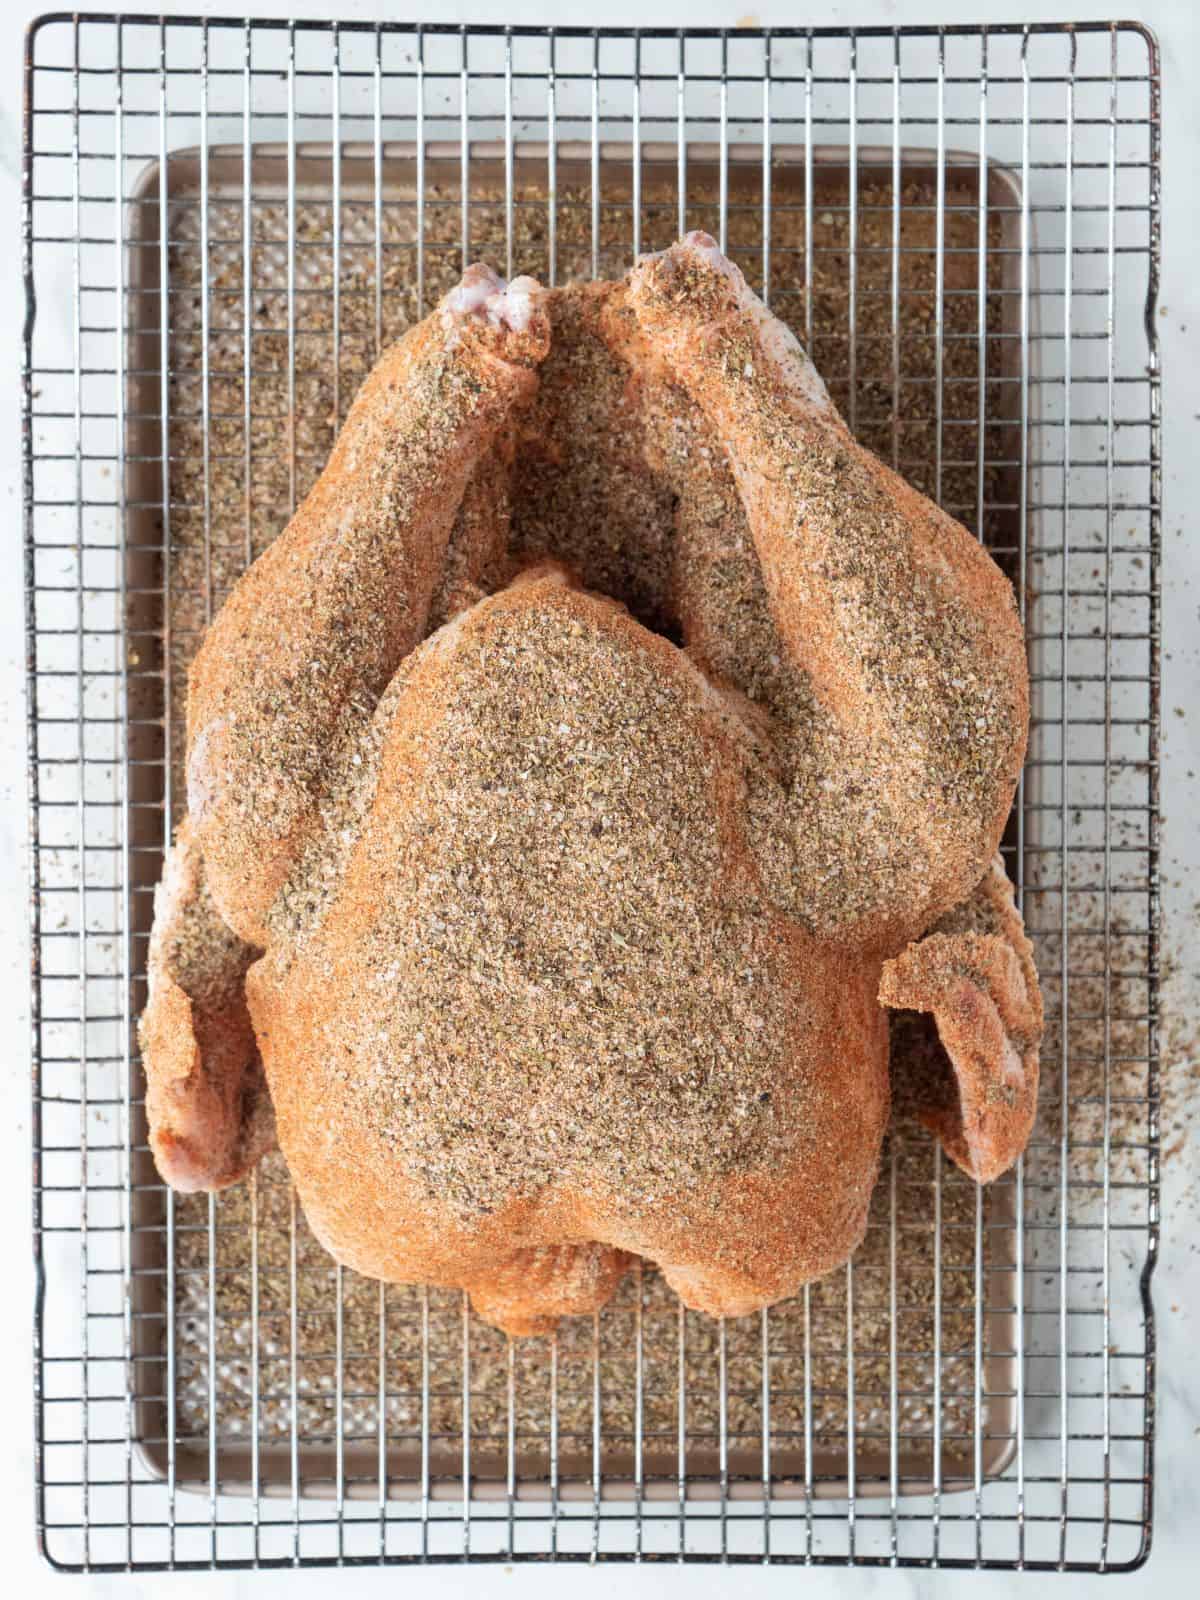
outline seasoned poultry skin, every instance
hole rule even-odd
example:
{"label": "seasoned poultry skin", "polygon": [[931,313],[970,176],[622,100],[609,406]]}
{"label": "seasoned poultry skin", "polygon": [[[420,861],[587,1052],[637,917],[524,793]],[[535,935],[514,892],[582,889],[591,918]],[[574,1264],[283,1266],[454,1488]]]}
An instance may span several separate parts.
{"label": "seasoned poultry skin", "polygon": [[480,1313],[513,1334],[539,1333],[608,1299],[633,1254],[655,1261],[688,1306],[722,1316],[759,1310],[847,1259],[862,1237],[888,1115],[888,1044],[922,1060],[923,1117],[964,1170],[987,1182],[1020,1155],[1035,1114],[1041,1011],[1031,952],[995,854],[1023,759],[1029,709],[1022,631],[1007,581],[969,534],[855,443],[802,350],[704,235],[691,235],[614,283],[547,292],[478,267],[368,377],[319,481],[285,532],[245,575],[210,629],[189,680],[189,816],[168,860],[151,942],[151,991],[141,1028],[153,1149],[163,1178],[181,1188],[219,1188],[247,1173],[276,1132],[310,1224],[337,1260],[372,1276],[465,1287]]}

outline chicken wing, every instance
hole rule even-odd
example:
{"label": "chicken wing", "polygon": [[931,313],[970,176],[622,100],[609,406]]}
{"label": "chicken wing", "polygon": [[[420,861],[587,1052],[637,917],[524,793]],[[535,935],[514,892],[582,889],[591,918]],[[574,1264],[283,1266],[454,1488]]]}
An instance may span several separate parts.
{"label": "chicken wing", "polygon": [[167,1182],[182,1192],[225,1188],[243,1178],[275,1143],[274,1119],[245,995],[245,974],[260,951],[245,944],[224,925],[212,901],[191,823],[186,819],[178,831],[155,895],[155,916],[149,951],[149,998],[138,1031],[147,1074],[146,1106],[152,1148],[159,1171]]}
{"label": "chicken wing", "polygon": [[1036,1112],[1043,1015],[1033,956],[1001,858],[997,855],[971,897],[941,920],[932,933],[884,964],[879,1001],[906,1014],[893,1020],[893,1028],[905,1034],[911,1076],[910,1091],[920,1119],[938,1136],[950,1158],[979,1183],[988,1183],[1012,1165],[1028,1143]]}

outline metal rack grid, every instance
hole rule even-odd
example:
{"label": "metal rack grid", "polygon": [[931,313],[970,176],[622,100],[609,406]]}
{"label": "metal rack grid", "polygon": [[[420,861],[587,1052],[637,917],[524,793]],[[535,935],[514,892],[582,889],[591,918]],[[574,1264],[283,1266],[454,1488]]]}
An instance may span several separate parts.
{"label": "metal rack grid", "polygon": [[[45,17],[30,30],[26,60],[24,468],[34,964],[32,998],[38,1535],[50,1560],[73,1569],[360,1563],[533,1557],[1119,1569],[1144,1560],[1151,1533],[1155,1333],[1148,1284],[1158,1245],[1157,888],[1159,477],[1157,45],[1140,26],[671,32],[473,29],[79,16]],[[818,257],[815,177],[830,149],[845,151],[844,224],[823,264],[844,280],[837,380],[852,425],[882,428],[903,468],[926,481],[1009,562],[1028,621],[1035,720],[1010,854],[1048,997],[1043,1116],[1027,1157],[993,1198],[972,1191],[959,1251],[954,1172],[930,1144],[922,1157],[932,1323],[919,1394],[908,1393],[899,1284],[910,1244],[896,1195],[913,1180],[905,1152],[881,1180],[882,1270],[861,1261],[784,1311],[718,1327],[659,1304],[641,1272],[620,1307],[547,1347],[538,1383],[455,1302],[371,1287],[374,1472],[350,1472],[352,1275],[327,1271],[336,1358],[306,1347],[304,1224],[286,1184],[252,1182],[250,1214],[250,1355],[223,1343],[232,1310],[222,1198],[191,1221],[148,1165],[132,1022],[141,1002],[148,900],[173,816],[171,595],[189,589],[207,614],[220,596],[224,547],[252,554],[251,500],[281,525],[311,471],[288,420],[307,402],[303,168],[327,163],[335,335],[371,354],[482,239],[512,266],[522,215],[537,206],[548,275],[614,269],[663,229],[710,224],[803,336],[813,334],[813,277],[787,299],[785,256]],[[933,326],[905,325],[903,176],[917,159],[933,169]],[[868,183],[890,178],[889,380],[880,385],[866,332]],[[221,369],[216,256],[227,233],[250,254],[234,298],[244,331],[240,372]],[[662,1379],[675,1398],[668,1466],[651,1466],[652,1357],[642,1337],[657,1315],[677,1331]],[[607,1441],[614,1327],[636,1329],[633,1424],[617,1469]],[[978,285],[957,283],[949,179],[975,166]],[[975,432],[955,432],[947,354],[957,339],[979,352]],[[906,460],[907,368],[929,359],[933,425],[921,460]],[[243,188],[218,195],[213,160],[193,160],[195,193],[172,195],[179,160],[218,148],[242,163]],[[886,1322],[875,1408],[860,1316],[877,1289]],[[231,539],[212,482],[226,452],[246,471]],[[433,1415],[455,1393],[460,1467],[441,1471]],[[955,1275],[969,1282],[967,1343],[944,1348]],[[497,1435],[479,1446],[470,1421],[482,1388],[502,1398]],[[173,426],[185,394],[200,421],[198,454],[178,454]],[[273,414],[255,410],[256,352],[273,355]],[[183,216],[198,230],[199,294],[184,272]],[[251,1383],[251,1423],[233,1429],[225,1392]],[[956,333],[952,296],[975,292],[978,330]],[[583,1408],[578,1464],[561,1447],[570,1402]],[[787,1407],[798,1462],[785,1471],[775,1421]],[[272,1298],[265,1251],[283,1239],[282,1298]],[[415,1452],[411,1480],[391,1471],[397,1429]],[[281,162],[282,187],[256,195],[258,160]],[[921,1482],[899,1464],[915,1433],[929,1468]],[[336,147],[366,166],[363,192],[345,182]],[[198,356],[189,371],[173,336],[188,318]],[[180,1433],[189,1392],[206,1421],[198,1438]],[[1006,1316],[1010,1348],[989,1346],[983,1323]],[[263,243],[255,233],[259,204],[286,229]],[[569,214],[585,232],[582,260],[563,247]],[[368,262],[366,277],[342,276],[343,246]],[[491,162],[499,187],[481,200],[473,174]],[[781,201],[787,164],[799,164],[797,200]],[[349,397],[334,355],[332,417]],[[400,194],[391,185],[401,153],[415,177]],[[182,1373],[185,1334],[208,1356]],[[1014,180],[1007,198],[986,181],[994,167]],[[278,275],[258,308],[258,269]],[[785,244],[789,208],[805,248]],[[155,518],[151,549],[130,534]],[[444,1368],[440,1327],[458,1340]],[[884,1465],[864,1465],[873,1432]]]}

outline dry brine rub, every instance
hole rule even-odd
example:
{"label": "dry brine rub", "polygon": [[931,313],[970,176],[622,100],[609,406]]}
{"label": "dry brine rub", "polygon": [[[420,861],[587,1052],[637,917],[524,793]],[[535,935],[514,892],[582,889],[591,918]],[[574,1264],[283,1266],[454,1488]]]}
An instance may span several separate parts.
{"label": "dry brine rub", "polygon": [[[312,1228],[338,1259],[374,1277],[465,1286],[482,1314],[512,1332],[538,1332],[607,1300],[633,1253],[654,1261],[689,1306],[735,1316],[781,1299],[848,1258],[863,1234],[888,1112],[888,1004],[931,1014],[941,1035],[927,1119],[964,1170],[986,1181],[1023,1149],[1035,1111],[1040,1003],[1026,939],[993,859],[1024,755],[1028,702],[1023,640],[1009,584],[972,537],[852,439],[804,353],[704,235],[692,235],[615,283],[548,293],[477,270],[383,358],[356,400],[324,472],[291,524],[234,590],[195,661],[189,695],[189,873],[170,872],[158,904],[144,1033],[154,1148],[165,1179],[187,1189],[234,1182],[260,1154],[264,1072],[282,1149]],[[194,984],[177,929],[205,920],[226,978]],[[205,1049],[232,1011],[249,1015],[242,1051]]]}

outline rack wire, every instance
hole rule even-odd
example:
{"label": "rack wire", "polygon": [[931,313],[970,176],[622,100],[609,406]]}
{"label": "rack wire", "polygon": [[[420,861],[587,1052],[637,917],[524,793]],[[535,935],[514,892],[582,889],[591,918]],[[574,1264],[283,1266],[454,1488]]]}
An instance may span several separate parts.
{"label": "rack wire", "polygon": [[[555,1558],[1117,1570],[1143,1561],[1151,1538],[1155,1351],[1149,1284],[1158,1246],[1158,985],[1159,75],[1155,39],[1137,24],[728,32],[464,28],[75,15],[36,21],[26,50],[24,468],[30,780],[37,1532],[49,1560],[74,1570]],[[232,1194],[186,1201],[162,1189],[147,1152],[134,1022],[143,1000],[150,897],[178,808],[179,709],[189,651],[237,572],[288,519],[369,362],[476,252],[555,280],[620,271],[638,250],[707,225],[811,348],[853,428],[984,537],[1014,578],[1027,625],[1035,700],[1028,766],[1006,845],[1047,992],[1043,1111],[1024,1162],[985,1196],[901,1124],[893,1129],[866,1246],[848,1269],[759,1318],[719,1324],[682,1311],[647,1266],[629,1279],[613,1307],[548,1341],[507,1343],[446,1292],[366,1284],[320,1254],[278,1163]]]}

